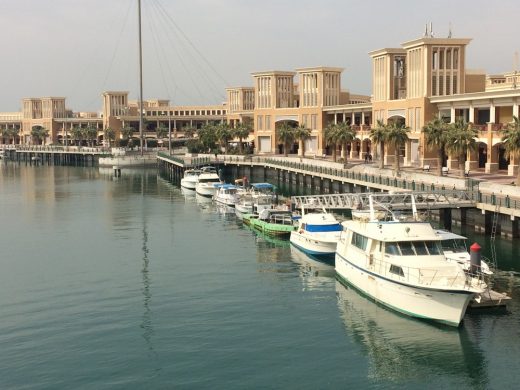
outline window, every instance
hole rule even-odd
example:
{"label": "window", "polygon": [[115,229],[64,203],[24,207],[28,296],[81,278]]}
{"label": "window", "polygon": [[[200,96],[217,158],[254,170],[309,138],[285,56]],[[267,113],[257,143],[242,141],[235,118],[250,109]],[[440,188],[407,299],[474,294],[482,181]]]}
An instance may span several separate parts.
{"label": "window", "polygon": [[361,235],[355,232],[353,232],[352,239],[352,245],[353,245],[362,250],[366,250],[368,240],[367,237]]}
{"label": "window", "polygon": [[266,115],[265,118],[265,129],[267,130],[271,130],[271,117],[270,115]]}
{"label": "window", "polygon": [[385,244],[385,252],[386,254],[395,255],[400,255],[399,247],[397,243],[393,242],[388,242],[386,243]]}
{"label": "window", "polygon": [[257,115],[257,129],[259,130],[263,130],[263,116],[259,115],[258,117]]}
{"label": "window", "polygon": [[399,245],[401,252],[403,256],[415,255],[415,253],[411,242],[400,242]]}
{"label": "window", "polygon": [[427,248],[424,241],[419,241],[418,242],[414,242],[413,244],[415,251],[415,253],[419,256],[427,255],[429,254]]}
{"label": "window", "polygon": [[389,272],[400,276],[404,277],[404,273],[401,267],[392,264],[390,267],[390,268]]}
{"label": "window", "polygon": [[441,253],[441,251],[437,242],[433,241],[426,241],[425,244],[429,251],[430,255],[440,255]]}

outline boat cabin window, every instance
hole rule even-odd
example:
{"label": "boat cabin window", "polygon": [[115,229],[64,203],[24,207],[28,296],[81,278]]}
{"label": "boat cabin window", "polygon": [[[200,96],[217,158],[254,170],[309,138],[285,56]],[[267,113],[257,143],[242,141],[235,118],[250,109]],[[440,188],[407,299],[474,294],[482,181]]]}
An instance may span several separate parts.
{"label": "boat cabin window", "polygon": [[353,232],[351,244],[362,250],[366,250],[368,239],[368,238],[355,232]]}
{"label": "boat cabin window", "polygon": [[410,242],[400,242],[399,245],[401,252],[402,255],[405,256],[415,255],[414,249],[412,243]]}
{"label": "boat cabin window", "polygon": [[386,254],[395,255],[400,255],[400,251],[399,248],[398,243],[394,242],[387,242],[385,245],[385,252]]}
{"label": "boat cabin window", "polygon": [[397,275],[402,276],[404,277],[404,273],[402,268],[399,266],[398,266],[391,264],[389,272],[392,273],[393,273]]}
{"label": "boat cabin window", "polygon": [[463,240],[459,239],[450,239],[448,240],[443,240],[441,243],[443,250],[459,253],[467,252],[467,249]]}
{"label": "boat cabin window", "polygon": [[435,241],[407,241],[403,242],[385,242],[385,253],[391,255],[414,256],[440,255],[441,251],[437,242]]}

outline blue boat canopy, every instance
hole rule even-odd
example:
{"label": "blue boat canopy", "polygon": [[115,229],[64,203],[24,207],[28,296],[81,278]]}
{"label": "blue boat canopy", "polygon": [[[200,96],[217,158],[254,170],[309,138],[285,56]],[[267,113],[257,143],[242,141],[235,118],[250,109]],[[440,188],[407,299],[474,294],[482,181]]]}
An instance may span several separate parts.
{"label": "blue boat canopy", "polygon": [[232,189],[236,189],[238,187],[232,184],[227,184],[217,183],[213,185],[216,188]]}
{"label": "blue boat canopy", "polygon": [[305,230],[309,232],[329,232],[342,231],[342,227],[341,224],[337,223],[335,224],[322,225],[318,225],[306,224],[304,227]]}
{"label": "blue boat canopy", "polygon": [[269,183],[252,183],[251,186],[256,189],[274,189],[275,187],[275,186]]}

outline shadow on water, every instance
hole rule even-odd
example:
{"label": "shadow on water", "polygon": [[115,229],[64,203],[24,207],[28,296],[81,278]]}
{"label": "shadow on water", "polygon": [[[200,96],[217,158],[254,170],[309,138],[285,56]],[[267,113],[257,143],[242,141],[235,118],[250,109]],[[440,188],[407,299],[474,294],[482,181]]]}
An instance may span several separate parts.
{"label": "shadow on water", "polygon": [[[471,387],[485,387],[489,380],[486,371],[486,361],[482,352],[475,343],[472,336],[465,327],[456,329],[424,322],[394,313],[370,301],[354,289],[337,281],[336,286],[337,303],[348,334],[352,335],[353,339],[361,345],[366,352],[369,363],[369,377],[376,381],[390,381],[396,383],[414,381],[421,381],[433,375],[445,378],[461,379],[463,383],[470,383]],[[443,387],[440,383],[433,387]]]}

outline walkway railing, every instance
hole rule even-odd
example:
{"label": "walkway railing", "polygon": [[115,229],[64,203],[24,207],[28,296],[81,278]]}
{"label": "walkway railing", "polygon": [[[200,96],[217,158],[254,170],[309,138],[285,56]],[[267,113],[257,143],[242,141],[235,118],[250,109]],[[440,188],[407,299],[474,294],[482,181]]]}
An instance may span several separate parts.
{"label": "walkway railing", "polygon": [[465,179],[466,185],[464,191],[453,187],[413,180],[409,180],[405,178],[393,177],[354,171],[345,169],[312,164],[312,160],[296,161],[285,160],[274,158],[255,156],[219,156],[215,158],[207,156],[190,158],[189,162],[183,158],[169,155],[159,151],[158,156],[168,159],[186,168],[217,163],[235,163],[242,164],[263,165],[275,168],[282,168],[302,172],[306,174],[327,175],[334,180],[344,179],[358,181],[362,185],[370,187],[370,184],[389,187],[396,190],[407,192],[411,191],[418,192],[436,192],[445,193],[449,191],[464,192],[464,199],[476,203],[482,203],[502,207],[520,210],[520,199],[515,199],[508,196],[501,196],[493,194],[483,194],[479,189],[477,180],[468,178]]}

